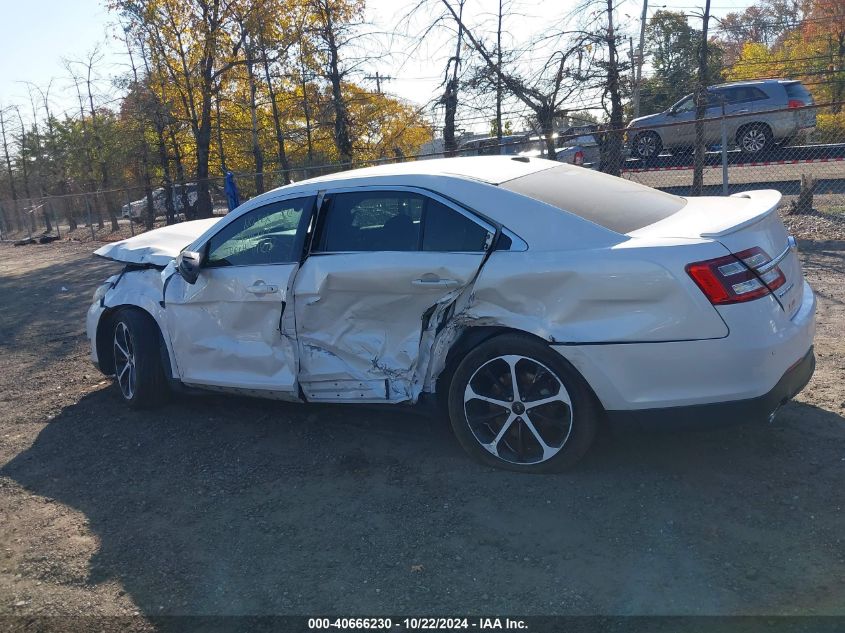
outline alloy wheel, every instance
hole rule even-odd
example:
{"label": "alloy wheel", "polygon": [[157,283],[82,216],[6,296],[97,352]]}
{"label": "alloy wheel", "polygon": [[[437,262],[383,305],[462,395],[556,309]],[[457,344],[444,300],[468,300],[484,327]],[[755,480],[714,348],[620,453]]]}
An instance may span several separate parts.
{"label": "alloy wheel", "polygon": [[535,464],[547,461],[560,452],[571,435],[573,424],[572,402],[569,394],[558,376],[545,365],[529,357],[518,355],[502,355],[487,361],[474,372],[467,384],[464,395],[464,411],[469,428],[477,441],[495,457],[514,464]]}
{"label": "alloy wheel", "polygon": [[765,133],[760,128],[751,128],[744,133],[742,139],[742,146],[744,150],[750,153],[756,153],[762,150],[766,146],[767,140]]}
{"label": "alloy wheel", "polygon": [[114,332],[113,350],[115,369],[115,374],[118,384],[125,399],[131,400],[135,394],[136,386],[136,377],[135,356],[128,327],[123,321],[119,321]]}
{"label": "alloy wheel", "polygon": [[636,142],[636,149],[639,156],[643,158],[648,158],[652,157],[656,154],[657,144],[654,135],[650,134],[643,134],[638,136]]}

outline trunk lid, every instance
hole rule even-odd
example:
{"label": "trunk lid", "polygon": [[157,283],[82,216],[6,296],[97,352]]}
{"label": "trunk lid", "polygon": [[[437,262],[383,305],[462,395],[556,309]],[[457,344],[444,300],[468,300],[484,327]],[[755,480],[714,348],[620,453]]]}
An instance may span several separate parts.
{"label": "trunk lid", "polygon": [[[692,197],[687,199],[687,205],[670,217],[630,233],[631,237],[663,237],[712,239],[719,242],[733,254],[737,255],[756,247],[762,249],[768,257],[748,261],[761,277],[776,266],[783,274],[785,281],[772,292],[790,318],[799,310],[803,293],[803,275],[796,248],[777,212],[782,195],[775,190],[761,190],[735,194],[728,197]],[[771,264],[771,260],[777,260],[776,264]]]}
{"label": "trunk lid", "polygon": [[212,218],[200,220],[187,221],[151,230],[130,238],[108,244],[96,250],[94,254],[105,258],[127,263],[164,267],[186,247],[222,218]]}

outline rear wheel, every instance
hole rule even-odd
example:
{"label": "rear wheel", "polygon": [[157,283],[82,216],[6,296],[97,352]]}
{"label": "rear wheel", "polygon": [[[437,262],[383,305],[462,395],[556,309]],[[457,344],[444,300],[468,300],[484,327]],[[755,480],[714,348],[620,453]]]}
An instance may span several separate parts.
{"label": "rear wheel", "polygon": [[169,391],[162,363],[161,352],[161,340],[157,325],[150,316],[136,309],[122,309],[116,316],[113,322],[112,341],[115,381],[118,390],[125,402],[133,408],[143,408],[157,405],[167,398]]}
{"label": "rear wheel", "polygon": [[737,135],[737,143],[743,153],[754,155],[758,155],[764,153],[772,145],[772,133],[769,127],[764,124],[755,123],[747,126],[740,129]]}
{"label": "rear wheel", "polygon": [[662,142],[659,135],[651,130],[637,134],[632,141],[632,152],[635,157],[645,160],[650,160],[657,157],[662,152]]}
{"label": "rear wheel", "polygon": [[500,468],[529,473],[559,472],[574,466],[588,450],[596,434],[598,408],[586,383],[568,362],[542,342],[527,336],[507,334],[486,341],[466,356],[455,372],[449,388],[449,411],[452,427],[463,448],[472,456],[483,463]]}

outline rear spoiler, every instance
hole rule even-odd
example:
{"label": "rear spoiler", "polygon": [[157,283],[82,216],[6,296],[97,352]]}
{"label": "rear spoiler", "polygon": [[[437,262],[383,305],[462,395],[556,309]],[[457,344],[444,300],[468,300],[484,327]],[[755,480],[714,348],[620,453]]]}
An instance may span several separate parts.
{"label": "rear spoiler", "polygon": [[777,209],[782,198],[782,194],[776,190],[758,190],[733,194],[730,198],[747,199],[749,208],[746,213],[747,217],[737,223],[719,231],[707,232],[702,232],[700,236],[708,238],[718,238],[738,231],[759,222]]}

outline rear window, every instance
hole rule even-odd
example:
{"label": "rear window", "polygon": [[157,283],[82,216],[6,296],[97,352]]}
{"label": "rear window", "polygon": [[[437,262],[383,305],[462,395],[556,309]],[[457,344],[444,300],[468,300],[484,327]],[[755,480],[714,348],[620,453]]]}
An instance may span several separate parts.
{"label": "rear window", "polygon": [[590,170],[564,165],[530,174],[502,183],[500,187],[551,205],[621,234],[629,233],[669,217],[683,208],[687,204],[685,199],[643,185]]}
{"label": "rear window", "polygon": [[783,85],[786,91],[787,95],[790,99],[799,99],[804,101],[807,103],[811,102],[812,97],[808,89],[796,80],[795,82],[785,83]]}

